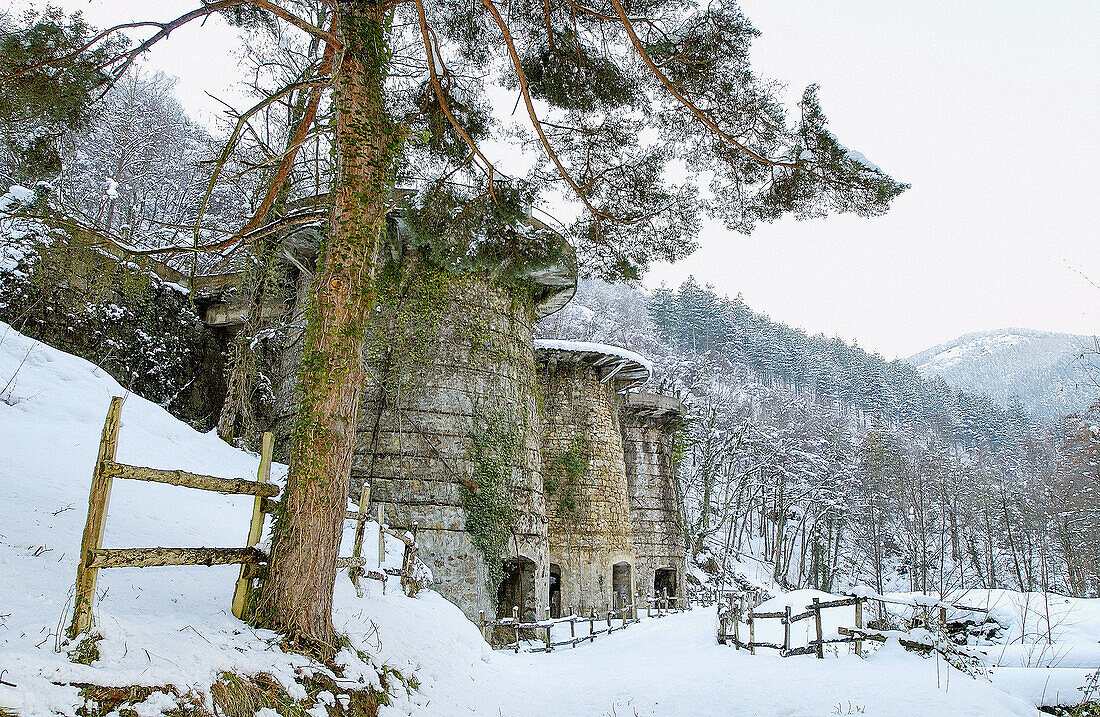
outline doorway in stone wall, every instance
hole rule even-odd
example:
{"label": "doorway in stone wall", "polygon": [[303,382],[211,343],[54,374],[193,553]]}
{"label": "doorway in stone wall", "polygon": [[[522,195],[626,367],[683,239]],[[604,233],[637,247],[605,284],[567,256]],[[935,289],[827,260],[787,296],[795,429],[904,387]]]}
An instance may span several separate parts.
{"label": "doorway in stone wall", "polygon": [[631,602],[631,576],[632,568],[630,564],[626,561],[615,564],[612,568],[612,584],[614,605],[616,608],[624,606]]}
{"label": "doorway in stone wall", "polygon": [[537,620],[537,597],[535,593],[536,564],[523,556],[503,561],[504,578],[498,588],[498,600],[497,617],[512,617],[514,607],[519,607],[519,614],[522,620]]}
{"label": "doorway in stone wall", "polygon": [[655,571],[654,582],[654,596],[658,598],[663,597],[667,594],[670,597],[677,597],[677,571],[673,568],[659,568]]}
{"label": "doorway in stone wall", "polygon": [[561,597],[561,568],[556,564],[550,564],[549,589],[549,603],[550,613],[552,618],[558,618],[562,616]]}

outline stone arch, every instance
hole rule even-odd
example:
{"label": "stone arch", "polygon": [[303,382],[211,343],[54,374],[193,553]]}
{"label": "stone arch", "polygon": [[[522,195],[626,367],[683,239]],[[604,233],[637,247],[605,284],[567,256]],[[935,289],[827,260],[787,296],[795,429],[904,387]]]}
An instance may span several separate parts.
{"label": "stone arch", "polygon": [[612,575],[612,589],[613,607],[620,607],[633,603],[633,567],[630,562],[623,560],[612,565],[611,571]]}
{"label": "stone arch", "polygon": [[552,618],[557,618],[562,616],[562,578],[561,567],[555,563],[551,563],[549,567],[549,604],[550,614]]}
{"label": "stone arch", "polygon": [[513,608],[519,607],[519,617],[524,620],[537,620],[539,599],[536,588],[538,569],[535,561],[523,556],[502,560],[504,576],[497,589],[497,617],[512,617]]}
{"label": "stone arch", "polygon": [[659,598],[663,597],[667,594],[668,597],[678,597],[678,575],[675,567],[659,567],[654,572],[654,579],[653,586],[654,596]]}

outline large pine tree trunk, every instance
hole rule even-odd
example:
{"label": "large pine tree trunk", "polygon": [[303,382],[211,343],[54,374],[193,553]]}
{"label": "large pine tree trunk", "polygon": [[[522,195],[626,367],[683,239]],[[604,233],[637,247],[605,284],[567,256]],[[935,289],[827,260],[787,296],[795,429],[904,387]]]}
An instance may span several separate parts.
{"label": "large pine tree trunk", "polygon": [[335,153],[338,162],[329,237],[318,263],[308,316],[302,367],[298,378],[299,414],[292,438],[289,472],[283,505],[274,527],[270,569],[255,614],[257,621],[285,633],[289,646],[330,660],[336,649],[336,638],[331,619],[332,599],[363,378],[362,357],[365,339],[365,320],[373,303],[373,280],[379,244],[385,225],[385,200],[392,183],[391,172],[398,141],[384,106],[383,87],[387,60],[385,15],[380,3],[364,0],[340,3],[337,32],[344,44],[342,66],[338,68],[334,99],[336,111]]}

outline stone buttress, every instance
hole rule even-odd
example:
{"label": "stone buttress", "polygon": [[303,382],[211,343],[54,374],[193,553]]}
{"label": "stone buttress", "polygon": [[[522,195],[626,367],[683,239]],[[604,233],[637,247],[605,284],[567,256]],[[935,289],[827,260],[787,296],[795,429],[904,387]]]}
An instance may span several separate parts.
{"label": "stone buttress", "polygon": [[570,607],[583,612],[632,602],[636,593],[633,577],[635,558],[627,480],[619,415],[619,392],[648,379],[649,371],[642,358],[614,347],[591,344],[539,340],[535,342],[544,402],[544,421],[542,455],[549,533],[552,614],[565,614]]}
{"label": "stone buttress", "polygon": [[460,607],[474,621],[483,610],[488,618],[510,615],[516,605],[526,617],[542,616],[547,605],[549,572],[546,507],[543,489],[537,378],[531,331],[534,322],[566,301],[575,280],[568,267],[532,274],[526,282],[506,285],[479,274],[445,274],[417,269],[414,261],[396,298],[381,301],[375,324],[377,329],[361,408],[351,482],[351,498],[356,501],[364,484],[369,485],[372,515],[381,505],[387,525],[403,530],[418,525],[418,556],[433,572],[433,589]]}
{"label": "stone buttress", "polygon": [[629,493],[637,588],[656,597],[685,595],[684,589],[686,552],[683,535],[680,529],[680,498],[674,451],[675,435],[682,425],[685,409],[679,398],[655,393],[632,392],[625,395],[620,408],[620,420]]}

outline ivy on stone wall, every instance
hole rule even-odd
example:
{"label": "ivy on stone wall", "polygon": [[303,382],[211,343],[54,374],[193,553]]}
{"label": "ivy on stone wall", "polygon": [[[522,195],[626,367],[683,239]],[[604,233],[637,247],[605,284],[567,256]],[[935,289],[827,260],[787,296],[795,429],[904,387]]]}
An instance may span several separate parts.
{"label": "ivy on stone wall", "polygon": [[471,442],[468,456],[474,466],[473,479],[474,489],[461,485],[460,490],[466,515],[466,530],[473,544],[480,552],[488,569],[487,586],[491,592],[502,582],[504,576],[502,563],[512,531],[514,508],[510,490],[513,466],[517,465],[522,445],[522,434],[515,422],[502,413],[488,413],[480,416],[469,436]]}
{"label": "ivy on stone wall", "polygon": [[439,330],[441,319],[448,310],[454,287],[467,279],[463,276],[450,273],[439,268],[413,261],[395,260],[386,263],[375,282],[377,307],[375,316],[368,321],[372,335],[367,347],[367,362],[376,372],[375,378],[384,391],[392,395],[409,384],[416,370],[431,361],[430,351]]}
{"label": "ivy on stone wall", "polygon": [[577,503],[580,482],[589,466],[590,458],[590,446],[586,436],[579,434],[574,436],[570,446],[567,450],[553,457],[546,467],[544,478],[544,486],[548,495],[553,497],[557,500],[558,516],[574,524],[579,523],[582,512]]}

